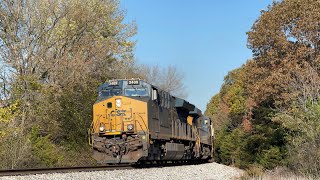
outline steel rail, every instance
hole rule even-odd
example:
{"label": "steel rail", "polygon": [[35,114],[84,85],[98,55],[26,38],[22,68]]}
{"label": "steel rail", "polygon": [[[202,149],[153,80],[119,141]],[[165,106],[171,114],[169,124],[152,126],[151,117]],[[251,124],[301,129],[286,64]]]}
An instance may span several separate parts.
{"label": "steel rail", "polygon": [[40,168],[22,169],[0,170],[0,177],[5,176],[17,176],[30,175],[43,174],[62,173],[79,172],[100,171],[126,170],[131,169],[137,169],[158,168],[176,166],[196,165],[201,164],[209,162],[205,160],[199,160],[197,161],[174,161],[158,162],[158,163],[150,161],[150,162],[139,164],[119,164],[103,166],[91,166],[69,167],[64,167],[44,168]]}
{"label": "steel rail", "polygon": [[79,172],[98,171],[107,171],[118,170],[133,169],[134,167],[130,165],[122,165],[112,166],[108,165],[110,166],[91,166],[71,167],[65,167],[45,168],[41,168],[21,169],[16,169],[4,170],[0,170],[0,177],[3,176],[13,176],[30,175],[43,174],[60,173]]}

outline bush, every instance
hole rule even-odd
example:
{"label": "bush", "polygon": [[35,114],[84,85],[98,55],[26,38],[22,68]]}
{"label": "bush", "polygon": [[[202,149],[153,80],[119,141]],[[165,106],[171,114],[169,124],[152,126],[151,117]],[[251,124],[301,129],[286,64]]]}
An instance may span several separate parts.
{"label": "bush", "polygon": [[247,167],[250,163],[250,154],[246,151],[247,143],[246,139],[247,135],[241,128],[234,129],[233,131],[229,132],[228,132],[226,128],[225,129],[221,131],[217,134],[215,148],[216,153],[215,154],[217,161],[224,164],[231,165],[243,168]]}
{"label": "bush", "polygon": [[16,126],[17,122],[15,115],[19,114],[18,107],[18,103],[13,103],[9,106],[0,108],[0,165],[0,169],[8,169],[21,168],[29,165],[32,158],[31,151],[31,146],[30,142],[24,134],[24,129]]}
{"label": "bush", "polygon": [[292,133],[287,136],[288,142],[287,146],[288,150],[289,160],[289,165],[296,170],[305,174],[317,176],[320,176],[320,137],[320,100],[315,100],[309,99],[304,108],[296,103],[286,112],[278,113],[274,120],[282,123],[282,125],[289,129]]}
{"label": "bush", "polygon": [[32,145],[32,153],[38,160],[38,162],[39,166],[43,167],[48,167],[61,166],[63,160],[63,156],[62,152],[64,152],[59,147],[51,142],[50,136],[40,136],[39,129],[38,127],[33,127],[32,130],[30,137]]}
{"label": "bush", "polygon": [[231,123],[221,129],[218,133],[216,137],[215,150],[215,159],[220,163],[236,166],[245,169],[257,164],[266,169],[271,169],[277,166],[285,165],[287,161],[287,154],[284,137],[286,136],[284,129],[279,125],[270,121],[268,124],[263,124],[266,122],[261,120],[256,120],[252,127],[252,131],[245,131],[243,127],[238,127],[233,129]]}
{"label": "bush", "polygon": [[81,144],[75,144],[77,145],[71,144],[72,148],[68,148],[67,144],[60,145],[53,142],[49,135],[42,136],[38,127],[33,127],[30,137],[31,142],[32,146],[32,153],[34,161],[36,166],[41,167],[50,167],[73,166],[83,166],[94,165],[95,163],[91,156],[91,150],[89,146],[84,146]]}
{"label": "bush", "polygon": [[282,164],[284,160],[283,154],[280,149],[280,148],[276,146],[272,146],[268,149],[263,150],[259,156],[258,155],[258,160],[259,164],[260,164],[264,167],[268,169],[272,169],[276,167],[277,166]]}

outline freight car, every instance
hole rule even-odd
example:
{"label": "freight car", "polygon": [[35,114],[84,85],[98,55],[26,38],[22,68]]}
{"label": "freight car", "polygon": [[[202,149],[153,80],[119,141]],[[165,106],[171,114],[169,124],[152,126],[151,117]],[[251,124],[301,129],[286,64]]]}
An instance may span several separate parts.
{"label": "freight car", "polygon": [[211,119],[202,115],[201,111],[192,104],[183,99],[173,96],[169,93],[160,89],[153,85],[141,80],[131,79],[123,79],[119,80],[112,80],[100,86],[98,89],[99,94],[97,100],[93,106],[93,119],[91,127],[89,130],[90,136],[90,143],[93,149],[93,156],[100,164],[127,163],[154,162],[177,161],[208,160],[213,157],[213,145],[214,141],[213,126]]}

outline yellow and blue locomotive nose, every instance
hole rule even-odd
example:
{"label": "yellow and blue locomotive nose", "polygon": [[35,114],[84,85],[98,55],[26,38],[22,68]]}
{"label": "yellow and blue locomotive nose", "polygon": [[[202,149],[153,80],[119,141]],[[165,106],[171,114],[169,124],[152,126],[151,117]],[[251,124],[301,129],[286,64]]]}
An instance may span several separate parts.
{"label": "yellow and blue locomotive nose", "polygon": [[94,132],[103,135],[119,135],[123,133],[136,133],[140,131],[147,131],[147,106],[146,102],[144,102],[126,97],[122,96],[115,96],[97,103],[93,106],[94,112]]}

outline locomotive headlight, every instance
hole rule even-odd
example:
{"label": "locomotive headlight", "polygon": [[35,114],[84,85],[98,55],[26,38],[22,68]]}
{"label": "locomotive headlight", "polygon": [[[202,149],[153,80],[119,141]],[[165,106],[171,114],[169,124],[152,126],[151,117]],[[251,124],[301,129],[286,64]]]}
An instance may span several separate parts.
{"label": "locomotive headlight", "polygon": [[105,127],[104,126],[100,126],[99,130],[101,131],[99,132],[103,132],[105,129]]}
{"label": "locomotive headlight", "polygon": [[121,103],[122,105],[121,99],[116,99],[116,108],[121,108]]}
{"label": "locomotive headlight", "polygon": [[128,124],[127,126],[127,130],[130,131],[132,131],[134,129],[134,125],[132,124]]}

